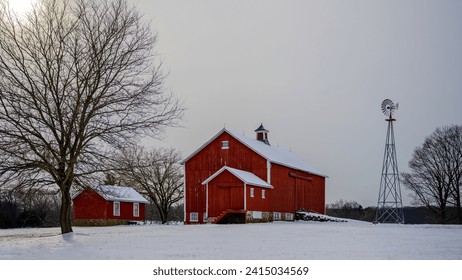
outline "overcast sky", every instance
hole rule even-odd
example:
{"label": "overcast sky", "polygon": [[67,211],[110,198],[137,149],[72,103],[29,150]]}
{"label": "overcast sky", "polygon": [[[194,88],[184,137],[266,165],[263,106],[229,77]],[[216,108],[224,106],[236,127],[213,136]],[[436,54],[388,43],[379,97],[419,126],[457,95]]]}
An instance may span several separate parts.
{"label": "overcast sky", "polygon": [[[254,131],[262,122],[268,130],[271,144],[290,149],[328,176],[326,184],[326,203],[332,203],[340,199],[354,200],[365,206],[377,205],[387,124],[380,108],[381,102],[387,97],[400,104],[396,114],[395,131],[399,170],[406,171],[414,149],[439,126],[462,123],[462,1],[426,1],[422,0],[352,1],[267,1],[215,1],[132,0],[151,24],[159,39],[157,50],[169,75],[164,86],[184,101],[187,108],[184,127],[168,129],[163,142],[150,142],[151,145],[178,148],[186,157],[225,126],[232,131],[254,137]],[[411,201],[405,188],[401,185],[404,205],[410,205]]]}

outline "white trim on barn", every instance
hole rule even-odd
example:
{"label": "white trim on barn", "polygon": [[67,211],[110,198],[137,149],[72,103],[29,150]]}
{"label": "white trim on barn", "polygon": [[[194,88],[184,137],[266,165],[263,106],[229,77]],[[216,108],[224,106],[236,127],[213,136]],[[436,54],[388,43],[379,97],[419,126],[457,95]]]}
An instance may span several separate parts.
{"label": "white trim on barn", "polygon": [[139,217],[140,215],[140,208],[139,203],[134,202],[133,205],[133,216],[135,217]]}
{"label": "white trim on barn", "polygon": [[243,195],[244,199],[244,210],[247,210],[247,194],[246,196],[247,185],[248,184],[244,183],[244,197]]}
{"label": "white trim on barn", "polygon": [[183,192],[184,196],[183,201],[184,201],[183,205],[184,217],[184,222],[188,221],[187,220],[186,205],[186,168],[184,164],[182,168],[183,176]]}
{"label": "white trim on barn", "polygon": [[113,216],[120,216],[121,210],[121,205],[119,201],[114,201],[113,204]]}
{"label": "white trim on barn", "polygon": [[198,222],[199,220],[199,216],[198,212],[190,212],[190,222]]}
{"label": "white trim on barn", "polygon": [[261,141],[244,136],[233,132],[225,128],[223,128],[209,140],[191,154],[180,163],[185,164],[189,159],[193,157],[213,141],[224,132],[226,132],[234,138],[261,156],[272,163],[280,164],[281,165],[310,173],[316,175],[327,178],[328,176],[323,174],[304,160],[290,151],[268,145]]}
{"label": "white trim on barn", "polygon": [[263,217],[263,212],[259,211],[253,211],[252,214],[252,218],[257,219],[262,219]]}
{"label": "white trim on barn", "polygon": [[272,188],[272,186],[254,174],[249,172],[233,168],[226,166],[224,166],[221,168],[202,183],[204,185],[208,184],[208,183],[224,171],[226,170],[228,171],[245,183],[254,186],[266,188]]}
{"label": "white trim on barn", "polygon": [[206,187],[206,214],[208,218],[209,214],[208,216],[209,209],[209,196],[208,189],[209,191],[208,184],[207,182]]}
{"label": "white trim on barn", "polygon": [[273,212],[273,220],[281,220],[281,213],[279,212]]}
{"label": "white trim on barn", "polygon": [[294,219],[294,217],[293,213],[285,213],[285,219],[290,221]]}

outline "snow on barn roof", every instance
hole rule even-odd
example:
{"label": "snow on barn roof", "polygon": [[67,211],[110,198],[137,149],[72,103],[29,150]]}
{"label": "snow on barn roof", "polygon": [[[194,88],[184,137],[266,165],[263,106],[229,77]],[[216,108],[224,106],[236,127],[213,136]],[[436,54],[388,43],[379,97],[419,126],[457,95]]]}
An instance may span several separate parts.
{"label": "snow on barn roof", "polygon": [[[140,194],[137,191],[130,187],[110,185],[100,185],[96,186],[90,188],[94,190],[105,199],[109,201],[137,202],[138,203],[148,203],[148,201]],[[73,196],[73,199],[78,196],[82,192],[80,191]]]}
{"label": "snow on barn roof", "polygon": [[224,171],[227,170],[246,184],[249,185],[262,187],[267,188],[272,188],[272,186],[254,174],[249,172],[233,168],[226,166],[224,166],[208,178],[202,183],[204,185],[208,183]]}
{"label": "snow on barn roof", "polygon": [[327,177],[300,157],[290,151],[285,150],[281,148],[268,145],[261,141],[247,137],[242,135],[236,134],[230,131],[225,130],[235,138],[271,162],[296,169],[308,172],[312,174],[317,175],[324,177]]}
{"label": "snow on barn roof", "polygon": [[224,132],[226,132],[239,141],[255,152],[269,161],[281,165],[299,170],[308,172],[312,174],[324,177],[329,177],[318,170],[309,164],[304,160],[290,151],[285,150],[281,148],[268,145],[261,141],[244,136],[233,132],[225,128],[223,128],[213,137],[207,142],[194,152],[190,156],[183,160],[182,164],[183,164],[195,155],[201,150],[215,139]]}

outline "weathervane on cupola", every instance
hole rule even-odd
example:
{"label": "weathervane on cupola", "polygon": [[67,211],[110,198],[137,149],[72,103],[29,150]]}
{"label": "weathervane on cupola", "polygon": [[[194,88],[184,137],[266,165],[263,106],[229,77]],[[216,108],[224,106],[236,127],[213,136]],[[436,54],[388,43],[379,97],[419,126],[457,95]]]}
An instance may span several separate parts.
{"label": "weathervane on cupola", "polygon": [[270,145],[268,138],[268,133],[269,131],[264,128],[262,123],[255,131],[256,133],[256,139],[263,142],[268,145]]}
{"label": "weathervane on cupola", "polygon": [[376,212],[374,223],[404,223],[404,216],[402,203],[398,167],[396,153],[393,124],[396,120],[393,115],[398,108],[398,104],[395,105],[390,99],[385,99],[382,103],[381,107],[384,114],[387,118],[385,119],[388,123],[385,147],[382,170],[380,187]]}

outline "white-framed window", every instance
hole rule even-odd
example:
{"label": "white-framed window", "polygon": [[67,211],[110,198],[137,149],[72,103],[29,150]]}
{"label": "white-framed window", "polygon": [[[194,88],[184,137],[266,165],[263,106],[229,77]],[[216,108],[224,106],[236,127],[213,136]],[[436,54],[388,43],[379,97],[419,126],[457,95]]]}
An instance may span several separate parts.
{"label": "white-framed window", "polygon": [[285,216],[286,220],[293,220],[293,214],[291,213],[285,213]]}
{"label": "white-framed window", "polygon": [[255,219],[262,219],[263,217],[263,213],[260,211],[253,211],[252,213],[252,217]]}
{"label": "white-framed window", "polygon": [[254,188],[250,188],[250,197],[254,197],[255,195],[255,189]]}
{"label": "white-framed window", "polygon": [[139,217],[140,213],[139,212],[139,203],[133,203],[133,216],[135,217]]}
{"label": "white-framed window", "polygon": [[263,189],[262,192],[262,199],[266,199],[265,198],[266,192],[265,194],[266,190]]}
{"label": "white-framed window", "polygon": [[190,215],[190,222],[198,222],[199,218],[198,220],[198,212],[191,212]]}
{"label": "white-framed window", "polygon": [[116,216],[120,216],[120,202],[116,201],[114,201],[113,206],[113,215]]}
{"label": "white-framed window", "polygon": [[281,213],[279,212],[274,212],[273,215],[273,220],[280,220],[281,218]]}
{"label": "white-framed window", "polygon": [[203,222],[207,222],[208,216],[207,218],[207,214],[205,211],[203,214]]}
{"label": "white-framed window", "polygon": [[222,149],[229,149],[229,141],[222,141]]}

